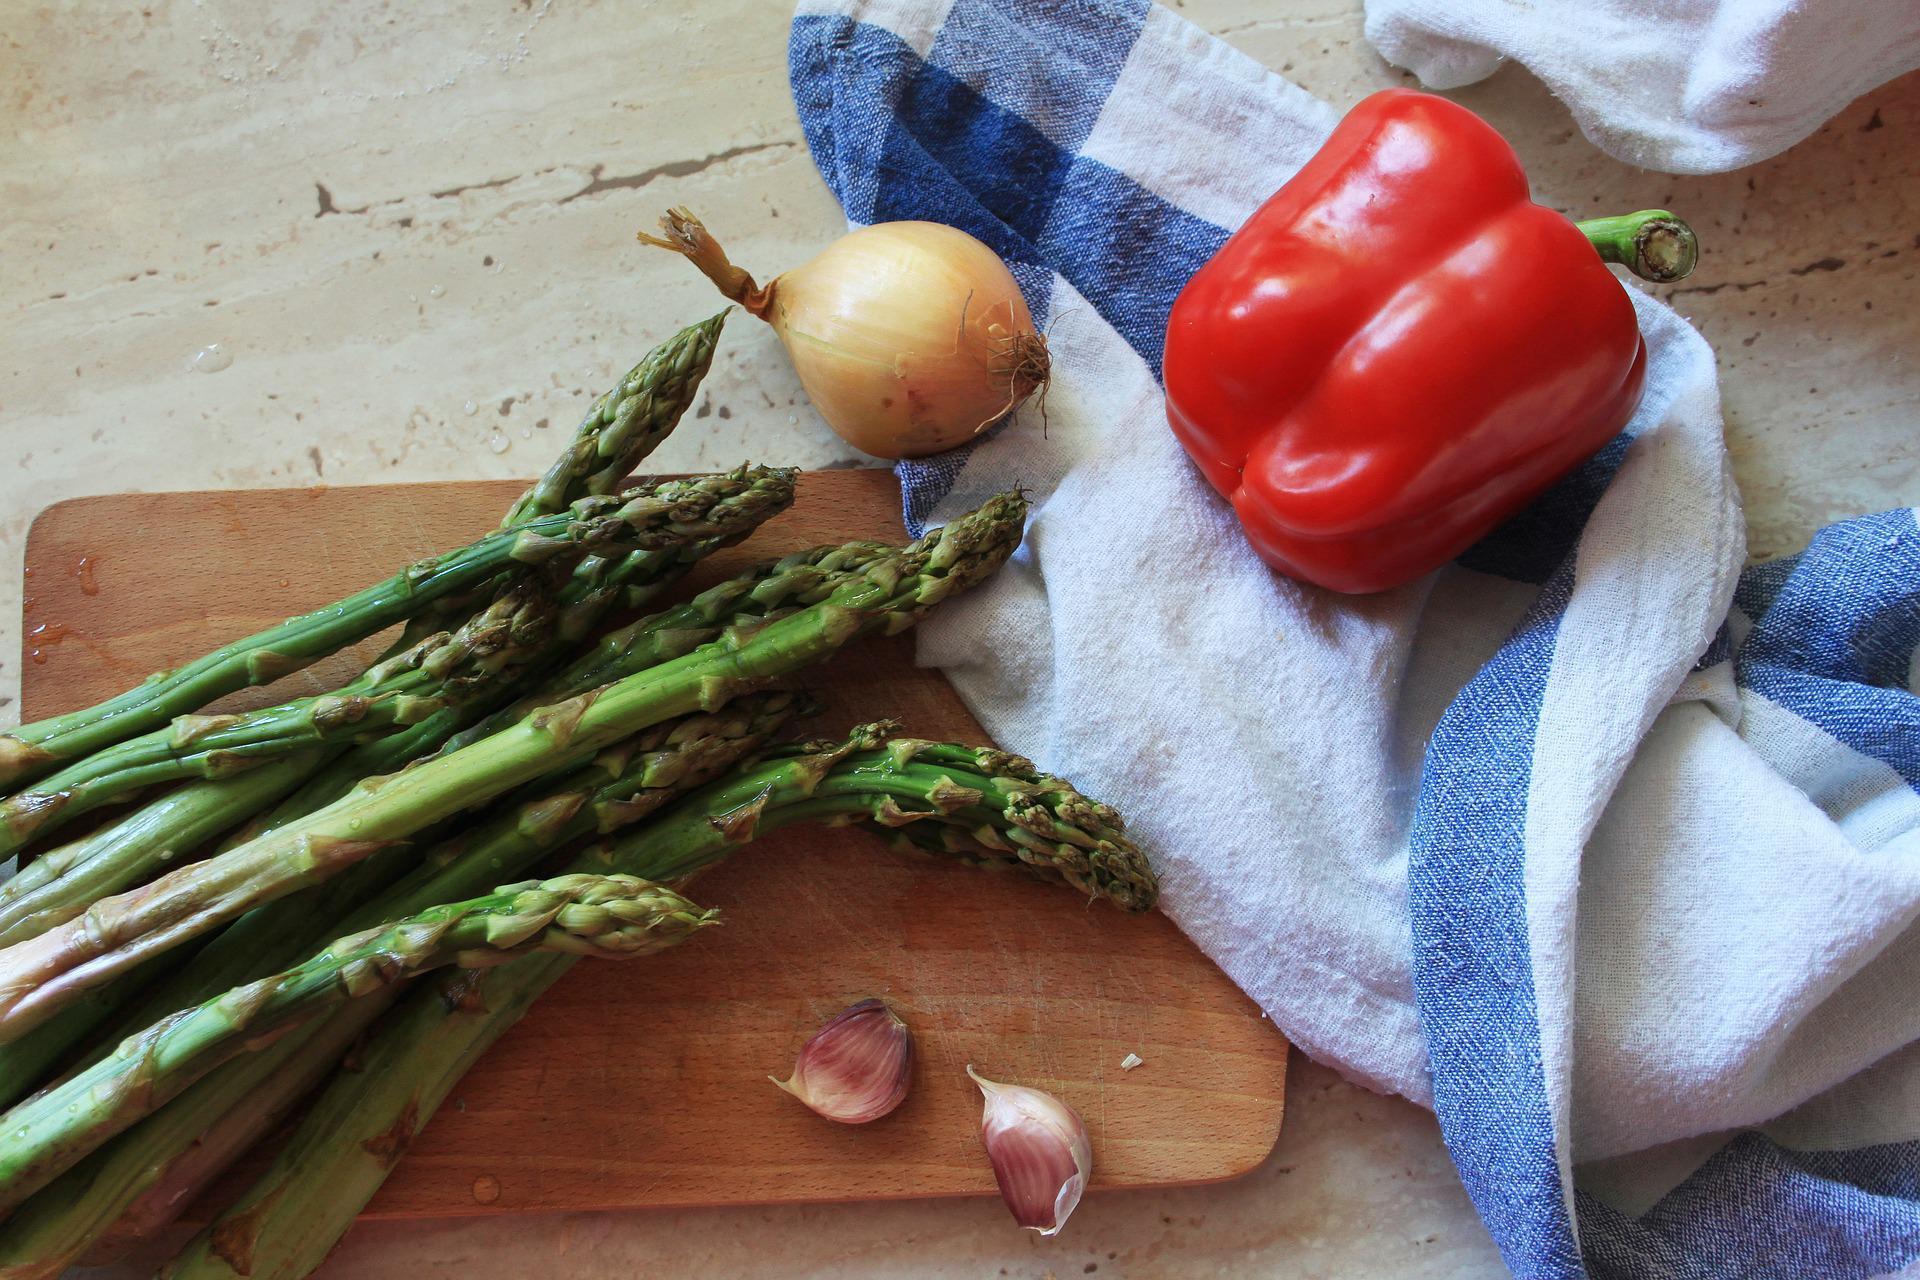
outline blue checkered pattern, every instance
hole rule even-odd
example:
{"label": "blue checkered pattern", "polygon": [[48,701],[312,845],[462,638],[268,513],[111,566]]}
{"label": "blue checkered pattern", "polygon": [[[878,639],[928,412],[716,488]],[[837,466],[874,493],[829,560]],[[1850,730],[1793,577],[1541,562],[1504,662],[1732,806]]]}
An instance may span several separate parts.
{"label": "blue checkered pattern", "polygon": [[[1629,1217],[1568,1186],[1543,1070],[1526,889],[1528,795],[1543,701],[1575,580],[1574,547],[1633,444],[1625,435],[1463,558],[1463,566],[1540,588],[1519,626],[1446,711],[1428,745],[1412,827],[1410,874],[1414,985],[1432,1067],[1434,1103],[1463,1182],[1513,1272],[1538,1277],[1873,1276],[1920,1258],[1920,1143],[1814,1153],[1788,1150],[1754,1133],[1734,1140],[1645,1214]],[[1007,258],[1042,326],[1058,279],[1070,285],[1158,375],[1167,313],[1184,280],[1222,244],[1229,230],[1179,206],[1134,176],[1084,153],[1152,9],[1142,0],[952,0],[950,7],[893,0],[873,22],[805,7],[793,25],[790,58],[794,96],[817,164],[854,223],[929,218],[965,229]],[[1909,689],[1920,634],[1920,543],[1911,511],[1847,522],[1823,532],[1803,556],[1746,573],[1737,606],[1753,625],[1736,652],[1733,629],[1723,627],[1700,669],[1732,668],[1738,682],[1920,787],[1920,702]],[[967,468],[972,447],[900,467],[907,524],[915,531]]]}

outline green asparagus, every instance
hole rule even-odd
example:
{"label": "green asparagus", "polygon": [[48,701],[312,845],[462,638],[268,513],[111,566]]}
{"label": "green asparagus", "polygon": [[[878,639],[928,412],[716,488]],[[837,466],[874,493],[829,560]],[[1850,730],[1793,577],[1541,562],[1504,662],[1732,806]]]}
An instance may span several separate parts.
{"label": "green asparagus", "polygon": [[[621,677],[685,650],[684,638],[702,626],[705,639],[772,615],[777,606],[811,603],[829,593],[844,574],[893,549],[871,543],[791,555],[703,593],[693,602],[638,621],[591,652],[590,682],[582,684],[581,663],[544,682],[544,693],[519,713],[496,716],[453,739],[452,747],[510,725],[533,707]],[[477,710],[489,710],[484,698],[439,712],[427,721],[348,751],[243,833],[248,840],[319,809],[348,793],[362,778],[382,775],[438,748]],[[171,964],[124,974],[12,1043],[0,1044],[0,1107],[14,1103]],[[256,913],[258,926],[242,919],[228,928],[250,939],[232,947],[266,946],[265,938],[297,946],[319,941],[313,932],[287,932],[279,923],[313,911],[330,920],[387,880],[410,855],[402,848],[353,871],[344,885],[321,885]],[[68,901],[83,905],[153,874],[157,861],[188,844],[167,841],[161,824],[126,834],[108,826],[98,837],[126,866],[102,865]],[[715,539],[678,550],[634,554],[656,557],[649,565],[626,561],[584,583],[577,572],[561,602],[564,611],[612,583],[631,593],[645,593],[678,576],[693,559],[718,547]],[[205,981],[172,980],[139,1006],[146,1014],[135,1027],[264,970],[221,966],[213,957],[237,954],[223,939],[216,950],[196,959],[191,972]],[[186,815],[195,811],[189,800],[214,813],[206,825],[231,825],[227,811],[258,809],[248,795],[255,779],[278,788],[288,766],[279,762],[220,782],[202,782],[175,792]],[[269,968],[294,958],[284,946],[263,951]],[[36,919],[35,934],[58,921],[49,914]],[[672,644],[646,642],[656,634],[675,638]],[[155,1008],[157,998],[175,1001]]]}
{"label": "green asparagus", "polygon": [[[551,608],[534,583],[522,580],[460,632],[428,638],[338,691],[241,716],[178,716],[170,727],[125,740],[70,766],[0,804],[0,857],[76,816],[150,785],[191,776],[220,777],[329,738],[357,736],[419,721],[440,708],[463,684],[485,679],[537,645]],[[586,549],[631,546],[651,549],[717,538],[757,524],[792,500],[793,471],[745,467],[726,475],[663,483],[612,498],[588,498],[574,505],[574,525],[538,534],[541,520],[501,535],[519,544],[521,557],[544,563],[563,551],[575,558]]]}
{"label": "green asparagus", "polygon": [[82,917],[0,952],[0,1042],[12,1040],[77,996],[147,959],[230,921],[248,910],[317,882],[462,810],[476,806],[534,778],[573,766],[620,739],[669,717],[714,707],[824,658],[864,633],[905,629],[941,600],[989,575],[1009,556],[1019,540],[1026,502],[1008,493],[860,572],[822,601],[769,624],[749,637],[725,636],[673,661],[537,712],[493,736],[385,778],[371,780],[340,802],[217,857],[170,873],[137,890],[98,902]]}
{"label": "green asparagus", "polygon": [[207,1072],[257,1042],[352,998],[395,987],[427,969],[455,963],[471,967],[497,963],[515,952],[546,948],[575,957],[638,955],[673,944],[713,918],[674,892],[633,877],[588,874],[507,885],[484,897],[427,909],[395,923],[341,938],[311,959],[283,973],[256,981],[163,1021],[122,1043],[113,1054],[69,1080],[11,1109],[0,1119],[9,1139],[0,1149],[0,1212],[9,1211],[105,1140],[161,1106]]}
{"label": "green asparagus", "polygon": [[0,785],[14,786],[135,734],[149,732],[236,689],[270,682],[442,600],[475,590],[517,564],[538,564],[566,552],[601,552],[623,543],[645,547],[658,538],[664,510],[650,499],[633,506],[618,496],[581,499],[569,508],[484,537],[466,547],[411,565],[386,581],[224,647],[95,706],[23,726],[0,738]]}
{"label": "green asparagus", "polygon": [[687,653],[730,632],[740,634],[802,607],[820,602],[868,566],[900,550],[877,542],[858,541],[800,551],[753,567],[745,573],[707,589],[688,602],[642,618],[606,636],[528,696],[500,710],[454,737],[449,745],[458,748],[505,729],[543,705],[607,685]]}
{"label": "green asparagus", "polygon": [[[20,727],[0,737],[0,789],[21,786],[87,754],[162,725],[240,687],[266,683],[400,620],[426,613],[442,614],[418,628],[410,621],[399,650],[461,615],[440,612],[463,594],[488,587],[495,568],[471,547],[409,568],[387,582],[239,642],[92,707]],[[683,331],[649,354],[614,390],[598,400],[565,455],[531,491],[513,504],[505,528],[538,514],[562,515],[579,498],[612,493],[621,478],[669,434],[693,399],[708,368],[724,313]],[[592,469],[580,447],[591,433],[598,470]]]}
{"label": "green asparagus", "polygon": [[728,311],[724,311],[683,330],[654,349],[613,388],[597,399],[576,431],[575,439],[547,471],[509,510],[502,527],[510,527],[537,516],[563,509],[580,496],[611,493],[670,432],[692,401],[694,388],[706,373]]}
{"label": "green asparagus", "polygon": [[[0,1277],[56,1275],[123,1215],[139,1228],[166,1224],[196,1192],[316,1086],[367,1024],[388,1006],[377,992],[256,1052],[224,1065],[126,1134],[81,1161],[0,1227]],[[342,928],[417,912],[457,885],[470,886],[454,899],[533,866],[542,855],[583,830],[613,830],[711,778],[754,749],[792,714],[812,710],[806,699],[775,691],[744,696],[718,712],[693,714],[652,728],[568,778],[566,786],[520,802],[479,829],[446,842],[421,861],[420,872],[358,909]],[[142,1004],[126,1034],[297,955],[340,912],[338,902],[302,903],[302,894],[241,919]],[[252,953],[277,931],[297,937],[291,952]],[[32,1044],[68,1016],[64,1013],[20,1043]],[[304,904],[310,919],[280,909]]]}
{"label": "green asparagus", "polygon": [[[327,754],[317,750],[297,753],[273,765],[217,782],[199,782],[167,793],[81,839],[45,852],[22,867],[13,879],[0,886],[0,946],[24,940],[82,912],[93,899],[122,890],[152,870],[218,836],[245,815],[272,804],[297,786]],[[113,854],[122,855],[117,866]]]}
{"label": "green asparagus", "polygon": [[[224,844],[221,851],[325,807],[346,795],[363,779],[386,774],[459,742],[462,746],[473,724],[493,714],[512,697],[510,684],[441,710],[420,723],[353,747],[320,771],[249,829]],[[558,624],[547,659],[586,638],[613,607],[639,608],[672,585],[704,557],[749,535],[750,526],[724,537],[699,540],[677,547],[631,552],[615,559],[590,558],[579,566],[557,602]],[[761,505],[762,518],[769,518],[783,508]]]}
{"label": "green asparagus", "polygon": [[1015,755],[988,748],[897,737],[897,725],[882,722],[862,727],[843,742],[806,744],[770,751],[765,759],[695,792],[634,834],[591,847],[577,865],[582,868],[649,868],[645,874],[676,884],[709,866],[730,848],[780,826],[803,821],[859,824],[887,833],[924,824],[954,829],[956,840],[915,846],[968,861],[1020,867],[1136,913],[1153,908],[1158,884],[1143,853],[1127,839],[1120,814]]}
{"label": "green asparagus", "polygon": [[[0,819],[28,804],[46,817],[37,834],[130,792],[197,773],[212,783],[292,759],[291,768],[272,770],[263,784],[214,793],[229,804],[189,795],[185,804],[161,805],[162,814],[179,809],[196,821],[185,832],[162,820],[158,829],[174,839],[205,834],[198,827],[227,818],[239,804],[278,800],[326,757],[314,749],[425,720],[453,698],[510,681],[519,666],[544,650],[551,631],[551,604],[533,582],[518,581],[453,634],[442,633],[372,667],[341,690],[242,715],[181,717],[170,730],[126,740],[87,759],[0,805]],[[144,809],[129,820],[29,862],[14,879],[0,886],[0,945],[20,941],[80,912],[94,899],[133,884],[159,862],[187,852],[199,842],[157,844],[143,831],[127,832],[124,827],[141,825]],[[0,856],[15,852],[27,833],[0,820]],[[42,803],[56,795],[65,800],[55,809]]]}
{"label": "green asparagus", "polygon": [[[791,748],[692,794],[633,834],[596,845],[573,865],[681,880],[723,858],[740,845],[797,820],[856,822],[892,834],[925,826],[953,830],[956,844],[931,843],[935,852],[1029,867],[1137,912],[1151,907],[1158,890],[1146,858],[1125,838],[1120,815],[1015,756],[994,750],[895,737],[893,724],[858,728],[846,741]],[[162,1271],[170,1280],[202,1280],[246,1274],[258,1280],[297,1280],[319,1265],[466,1069],[571,965],[571,957],[526,957],[462,983],[457,1001],[432,985],[414,989],[378,1028],[357,1069],[337,1074],[266,1174]]]}
{"label": "green asparagus", "polygon": [[710,781],[765,744],[792,717],[816,709],[799,694],[776,690],[744,696],[716,712],[697,712],[651,727],[613,746],[556,783],[538,785],[491,816],[404,863],[396,880],[392,873],[332,898],[326,893],[361,869],[253,911],[221,932],[187,965],[149,992],[121,1020],[119,1038],[287,962],[317,943],[329,929],[354,930],[472,895],[499,881],[532,871],[542,857],[583,836],[609,833],[642,819],[686,791]]}

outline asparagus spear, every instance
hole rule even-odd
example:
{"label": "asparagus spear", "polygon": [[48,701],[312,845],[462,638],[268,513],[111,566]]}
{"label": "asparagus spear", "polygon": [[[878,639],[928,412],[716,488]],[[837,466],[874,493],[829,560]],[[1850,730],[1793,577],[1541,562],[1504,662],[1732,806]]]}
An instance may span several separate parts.
{"label": "asparagus spear", "polygon": [[766,759],[696,791],[647,826],[625,837],[592,845],[575,865],[580,868],[644,868],[662,881],[681,882],[724,857],[732,846],[794,822],[858,823],[886,833],[928,824],[953,829],[954,842],[930,841],[916,847],[977,862],[1024,868],[1136,913],[1151,909],[1157,898],[1157,882],[1143,853],[1127,839],[1120,814],[1018,756],[988,748],[898,737],[896,724],[881,722],[861,727],[841,743],[815,742],[769,752]]}
{"label": "asparagus spear", "polygon": [[[0,889],[0,945],[21,941],[83,911],[92,900],[125,887],[223,828],[239,806],[268,804],[286,794],[326,756],[315,750],[352,734],[419,722],[457,693],[471,695],[491,683],[505,683],[527,661],[545,648],[551,631],[552,604],[533,582],[517,581],[457,632],[440,634],[372,667],[342,690],[245,715],[183,717],[170,732],[130,739],[56,775],[45,791],[27,791],[0,805],[0,814],[47,799],[56,787],[67,797],[41,831],[137,788],[197,769],[209,783],[240,778],[264,764],[288,763],[257,784],[206,793],[189,788],[91,836],[34,859]],[[0,820],[0,857],[18,848],[17,829]],[[165,820],[177,814],[188,820],[185,826]]]}
{"label": "asparagus spear", "polygon": [[[425,714],[427,722],[389,750],[356,751],[323,779],[289,800],[280,812],[283,820],[332,802],[360,778],[388,770],[441,744],[474,715],[435,705],[456,691],[462,703],[512,684],[521,671],[552,653],[561,641],[546,620],[557,611],[571,632],[596,620],[617,589],[635,593],[655,590],[706,553],[740,536],[791,503],[791,475],[767,472],[717,499],[705,520],[725,533],[630,556],[587,574],[577,573],[551,607],[524,582],[509,583],[490,606],[449,637],[423,643],[412,653],[384,662],[339,692],[228,720],[227,727],[202,734],[194,755],[173,763],[185,767],[284,749],[312,731],[324,742],[334,731],[362,733],[385,717],[400,722]],[[0,888],[0,945],[21,941],[81,912],[93,900],[139,882],[167,861],[282,795],[327,757],[298,752],[250,769],[256,777],[210,779],[168,796],[81,841],[36,859]],[[131,751],[138,739],[90,758],[86,768]],[[112,789],[99,781],[77,789],[82,794]],[[105,798],[98,794],[70,812]]]}
{"label": "asparagus spear", "polygon": [[[356,745],[322,769],[253,826],[223,846],[222,851],[325,807],[346,795],[363,779],[387,774],[449,746],[459,736],[510,700],[513,688],[506,686],[447,708],[419,723],[369,743]],[[681,546],[631,552],[614,560],[591,557],[580,565],[558,600],[558,624],[543,662],[589,635],[613,606],[641,607],[678,580],[708,554],[746,538],[753,528],[745,527],[724,537],[698,540]],[[785,507],[761,506],[761,519],[769,518]]]}
{"label": "asparagus spear", "polygon": [[769,624],[748,638],[724,637],[671,662],[534,713],[507,730],[389,777],[372,781],[338,803],[215,858],[168,874],[133,892],[97,902],[84,917],[0,952],[0,1042],[13,1039],[81,993],[256,906],[321,880],[463,809],[473,807],[535,777],[573,766],[626,735],[676,715],[717,706],[831,654],[862,633],[905,629],[934,604],[990,574],[1018,544],[1025,500],[1009,493],[862,571],[821,602]]}
{"label": "asparagus spear", "polygon": [[[21,941],[76,915],[96,898],[120,890],[180,854],[195,849],[224,832],[240,818],[275,802],[298,785],[326,753],[299,752],[272,766],[217,782],[201,782],[171,791],[81,839],[48,851],[22,867],[12,880],[0,886],[0,945]],[[123,852],[119,867],[108,855]]]}
{"label": "asparagus spear", "polygon": [[510,527],[545,513],[561,510],[581,495],[611,493],[670,432],[692,401],[694,389],[706,373],[728,312],[724,311],[683,330],[653,350],[614,387],[595,401],[576,431],[575,439],[542,477],[510,508],[502,527]]}
{"label": "asparagus spear", "polygon": [[730,632],[740,634],[804,606],[819,603],[874,562],[896,554],[899,548],[865,540],[806,549],[756,566],[741,575],[711,587],[685,603],[642,618],[606,636],[532,693],[457,735],[449,745],[458,748],[503,730],[545,704],[598,688],[687,653]]}
{"label": "asparagus spear", "polygon": [[[0,787],[18,787],[88,753],[159,726],[240,687],[266,683],[402,619],[447,603],[489,582],[497,568],[483,539],[469,548],[412,566],[384,583],[231,645],[90,708],[22,726],[0,737]],[[590,411],[567,454],[510,510],[508,525],[522,523],[513,516],[564,515],[574,500],[607,493],[671,431],[692,400],[708,367],[724,313],[681,332],[650,354]],[[593,471],[580,448],[596,420],[593,455],[602,465]],[[437,626],[402,637],[409,644]]]}
{"label": "asparagus spear", "polygon": [[113,1054],[66,1082],[11,1109],[3,1119],[9,1139],[0,1148],[0,1213],[10,1210],[110,1136],[155,1110],[210,1070],[268,1036],[299,1024],[349,999],[399,985],[423,971],[448,964],[487,966],[519,950],[548,949],[574,955],[636,956],[672,944],[713,919],[678,894],[632,876],[571,875],[504,886],[485,897],[434,907],[398,922],[341,938],[301,965],[226,993],[125,1040]]}
{"label": "asparagus spear", "polygon": [[[169,727],[128,739],[81,760],[0,804],[0,857],[76,816],[150,785],[191,776],[220,777],[310,744],[415,722],[437,711],[465,683],[496,674],[498,667],[535,644],[550,607],[531,582],[523,580],[501,594],[485,613],[457,633],[432,637],[370,671],[339,691],[240,716],[181,715]],[[751,527],[792,501],[793,471],[744,467],[726,475],[663,483],[612,498],[583,498],[568,515],[544,517],[513,533],[494,535],[519,544],[521,558],[543,564],[558,554],[636,544],[647,550],[711,539]],[[550,520],[571,520],[561,529],[536,532]]]}
{"label": "asparagus spear", "polygon": [[[785,607],[821,600],[852,572],[893,549],[865,542],[790,555],[704,592],[692,602],[643,619],[608,638],[582,662],[544,683],[545,693],[518,712],[497,715],[453,739],[456,746],[506,727],[536,706],[630,674],[683,651],[690,635],[710,640],[752,621],[763,621]],[[139,1026],[264,970],[222,967],[216,957],[258,947],[267,967],[293,958],[285,948],[267,951],[267,938],[295,944],[319,939],[309,932],[289,932],[281,925],[310,912],[330,920],[390,879],[394,863],[375,859],[378,865],[356,869],[336,895],[310,889],[228,926],[247,940],[231,943],[241,951],[214,950],[197,958],[191,972],[204,981],[170,980],[142,1003]],[[163,963],[122,975],[19,1039],[0,1045],[0,1107],[16,1101],[171,965]],[[245,833],[249,839],[314,811],[348,793],[362,778],[384,774],[441,746],[473,707],[471,703],[444,711],[421,724],[347,752]],[[719,544],[711,540],[684,549],[635,554],[655,557],[653,564],[622,563],[584,584],[579,573],[562,600],[563,611],[612,584],[631,594],[652,591]],[[156,868],[154,858],[136,862],[143,850],[163,859],[169,849],[163,829],[144,841],[126,841],[115,852],[130,863],[117,883],[97,874],[73,900],[84,904],[145,878]],[[174,793],[213,792],[195,797],[207,805],[255,808],[246,793],[255,778],[277,785],[286,765],[277,763],[219,783],[201,783]],[[234,819],[216,814],[214,825],[225,825]],[[405,849],[392,854],[404,863]]]}
{"label": "asparagus spear", "polygon": [[431,905],[472,896],[494,883],[530,872],[544,856],[583,836],[608,833],[642,819],[679,795],[718,776],[763,745],[795,714],[810,714],[814,708],[798,694],[775,690],[744,696],[716,712],[697,712],[650,728],[608,749],[558,782],[537,786],[477,825],[460,832],[406,863],[413,869],[330,899],[325,895],[353,872],[301,894],[279,900],[242,917],[202,948],[193,961],[144,996],[122,1019],[118,1038],[294,959],[336,928],[351,930],[407,915]]}
{"label": "asparagus spear", "polygon": [[23,726],[0,738],[0,785],[15,785],[132,735],[150,731],[235,689],[272,681],[441,600],[474,590],[518,563],[539,563],[569,551],[598,551],[620,542],[644,546],[671,517],[649,498],[632,507],[621,497],[583,498],[567,509],[482,538],[466,547],[407,567],[391,578],[323,608],[237,641],[93,707]]}
{"label": "asparagus spear", "polygon": [[[57,1275],[124,1214],[137,1228],[162,1226],[317,1083],[387,1004],[376,992],[314,1026],[301,1027],[257,1053],[227,1063],[127,1133],[88,1157],[29,1202],[0,1230],[0,1276]],[[342,927],[351,928],[413,913],[441,900],[430,896],[462,883],[470,887],[455,899],[533,866],[542,855],[585,830],[610,830],[639,819],[677,794],[706,782],[759,745],[791,715],[812,710],[806,699],[777,691],[743,696],[716,713],[698,713],[646,730],[635,743],[602,755],[559,788],[518,803],[482,827],[446,842],[422,861],[421,873],[358,909]],[[230,948],[225,933],[142,1006],[153,1018],[131,1019],[128,1034],[283,961],[284,956],[249,966],[250,948],[278,930],[301,938],[290,953],[296,955],[332,920],[331,904],[312,904],[312,921],[257,912],[230,927],[242,934]]]}
{"label": "asparagus spear", "polygon": [[[937,827],[957,834],[955,846],[932,840],[937,852],[1027,866],[1133,910],[1146,910],[1155,899],[1156,884],[1144,856],[1125,838],[1119,814],[1016,756],[981,748],[892,737],[895,725],[864,725],[843,742],[797,747],[697,791],[633,834],[597,845],[573,864],[677,880],[712,865],[743,843],[800,820],[851,821],[891,834]],[[571,965],[571,956],[528,957],[458,983],[417,986],[380,1025],[356,1068],[336,1075],[266,1174],[162,1271],[169,1280],[209,1280],[244,1275],[260,1280],[295,1280],[318,1266],[462,1075]]]}

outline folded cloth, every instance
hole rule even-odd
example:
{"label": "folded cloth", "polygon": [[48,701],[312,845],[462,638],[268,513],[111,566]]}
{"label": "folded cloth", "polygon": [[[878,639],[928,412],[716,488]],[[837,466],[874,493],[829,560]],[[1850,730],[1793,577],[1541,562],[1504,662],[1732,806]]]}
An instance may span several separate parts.
{"label": "folded cloth", "polygon": [[1304,1050],[1364,1082],[1435,1108],[1464,1183],[1513,1270],[1527,1276],[1869,1275],[1920,1254],[1920,702],[1909,690],[1920,629],[1920,524],[1905,510],[1830,527],[1799,558],[1742,572],[1743,526],[1727,466],[1711,352],[1674,311],[1632,290],[1652,357],[1646,401],[1620,438],[1451,568],[1377,597],[1338,597],[1268,571],[1168,432],[1157,379],[1166,314],[1183,281],[1330,132],[1336,110],[1145,0],[805,0],[791,31],[792,88],[815,160],[854,224],[924,217],[963,227],[1007,257],[1053,347],[1055,379],[1045,404],[957,452],[900,467],[909,526],[936,523],[1015,483],[1038,499],[1025,546],[1005,572],[922,627],[920,660],[943,668],[994,736],[1122,804],[1162,873],[1167,912]]}
{"label": "folded cloth", "polygon": [[1455,88],[1488,77],[1509,57],[1527,67],[1567,103],[1584,134],[1602,149],[1637,166],[1677,173],[1719,173],[1769,157],[1804,139],[1847,104],[1882,82],[1920,66],[1920,5],[1911,0],[1469,0],[1365,0],[1367,37],[1386,60],[1412,70],[1431,89]]}

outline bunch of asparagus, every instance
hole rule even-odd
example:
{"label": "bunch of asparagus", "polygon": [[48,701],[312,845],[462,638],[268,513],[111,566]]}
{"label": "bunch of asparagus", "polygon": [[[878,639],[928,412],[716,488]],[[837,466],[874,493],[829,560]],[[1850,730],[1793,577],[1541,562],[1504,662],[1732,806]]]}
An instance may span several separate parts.
{"label": "bunch of asparagus", "polygon": [[[1018,546],[1026,506],[1010,493],[906,546],[859,542],[795,552],[600,635],[617,612],[644,608],[699,559],[742,538],[793,501],[794,473],[765,466],[618,491],[627,474],[674,428],[709,366],[724,313],[664,342],[595,404],[551,469],[511,506],[499,530],[325,608],[224,647],[103,703],[0,736],[0,851],[30,858],[0,889],[0,1121],[0,1279],[45,1276],[154,1233],[312,1093],[319,1096],[262,1181],[169,1265],[170,1276],[304,1276],[318,1265],[467,1067],[582,955],[633,956],[681,942],[714,918],[678,894],[688,879],[744,844],[794,821],[859,822],[913,851],[970,863],[1018,865],[1133,911],[1152,907],[1155,881],[1114,811],[1001,751],[903,738],[894,724],[867,725],[843,741],[771,746],[786,724],[817,709],[788,681],[864,634],[896,632],[992,573]],[[341,689],[240,715],[203,715],[210,699],[274,679],[397,623],[401,639]],[[133,807],[78,839],[47,848],[50,835],[95,807],[132,800]]]}

